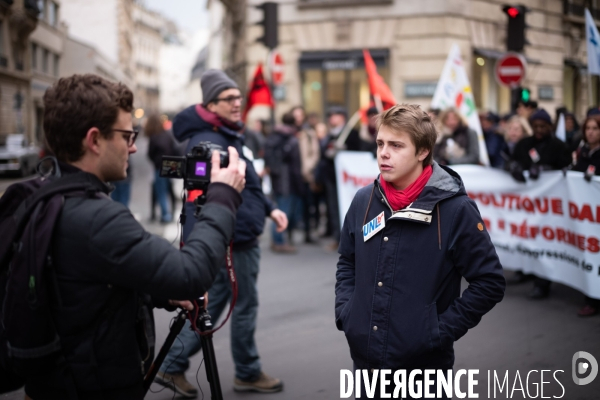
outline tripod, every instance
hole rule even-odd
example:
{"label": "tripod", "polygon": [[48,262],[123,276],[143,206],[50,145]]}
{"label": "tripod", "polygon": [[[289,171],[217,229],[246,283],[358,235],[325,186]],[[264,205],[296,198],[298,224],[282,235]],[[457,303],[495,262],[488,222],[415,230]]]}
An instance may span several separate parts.
{"label": "tripod", "polygon": [[[146,395],[159,369],[176,338],[183,328],[187,317],[187,310],[180,310],[163,345],[145,377],[143,384],[144,396]],[[212,338],[212,333],[200,336],[202,350],[204,354],[206,373],[211,392],[211,399],[216,400],[223,400],[223,398],[218,371]],[[207,332],[212,329],[212,325],[210,316],[206,310],[202,307],[196,320],[196,325],[201,332]],[[197,303],[204,304],[204,298],[200,297]]]}
{"label": "tripod", "polygon": [[[200,297],[196,302],[196,307],[199,307],[196,320],[192,321],[200,332],[209,332],[204,335],[200,335],[201,345],[204,356],[207,379],[210,386],[212,400],[223,400],[223,398],[214,349],[213,343],[212,339],[213,335],[212,331],[213,327],[210,316],[204,306],[204,297]],[[184,327],[187,316],[187,310],[180,310],[163,345],[144,378],[143,387],[145,397],[158,371],[176,338]],[[202,190],[202,194],[195,199],[194,202],[196,209],[194,216],[198,216],[206,200],[206,187]],[[184,224],[186,216],[185,207],[185,196],[184,198],[181,216],[181,223]]]}

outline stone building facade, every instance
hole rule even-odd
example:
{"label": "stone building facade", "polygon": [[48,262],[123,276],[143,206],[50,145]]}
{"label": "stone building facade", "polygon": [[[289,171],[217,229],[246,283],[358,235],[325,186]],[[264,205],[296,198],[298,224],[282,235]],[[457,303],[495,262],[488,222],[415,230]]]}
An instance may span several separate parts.
{"label": "stone building facade", "polygon": [[45,92],[61,75],[61,62],[64,55],[66,37],[67,33],[66,26],[60,22],[60,0],[38,0],[38,7],[40,12],[36,29],[31,35],[29,46],[32,76],[31,83],[32,107],[29,117],[31,121],[31,129],[36,142],[43,143],[43,96]]}
{"label": "stone building facade", "polygon": [[134,0],[61,0],[62,17],[68,26],[69,36],[79,42],[91,45],[101,54],[117,66],[130,81],[134,80],[135,73],[134,50],[134,29],[133,14]]}
{"label": "stone building facade", "polygon": [[133,21],[134,25],[133,38],[133,54],[135,85],[135,91],[136,107],[143,109],[146,114],[155,113],[159,112],[160,103],[159,100],[159,92],[160,78],[159,74],[160,58],[160,52],[164,41],[163,36],[166,30],[167,20],[157,13],[149,10],[137,3],[133,7]]}
{"label": "stone building facade", "polygon": [[39,11],[35,0],[0,0],[0,144],[4,143],[6,135],[13,133],[24,133],[30,141],[34,140],[31,121],[29,117],[32,109],[31,80],[32,76],[29,46],[29,37],[38,24],[38,17]]}
{"label": "stone building facade", "polygon": [[[308,110],[322,114],[331,105],[345,105],[351,113],[369,103],[369,94],[361,49],[369,49],[379,70],[399,102],[413,102],[428,107],[451,46],[456,43],[460,46],[478,108],[503,113],[510,109],[510,89],[495,83],[494,64],[505,51],[507,17],[502,10],[506,0],[300,0],[296,2],[279,2],[279,49],[285,62],[285,100],[278,102],[278,115],[294,105],[301,104]],[[534,100],[552,114],[557,106],[565,105],[582,117],[589,105],[598,105],[598,78],[592,78],[592,99],[588,98],[588,78],[586,70],[584,7],[590,8],[593,14],[600,18],[595,1],[579,0],[521,0],[516,3],[528,6],[526,38],[529,43],[523,52],[528,62],[527,76],[521,85],[530,89]],[[250,77],[259,62],[266,63],[268,50],[255,40],[262,35],[262,28],[257,24],[262,18],[262,12],[254,7],[263,1],[250,0],[248,5],[247,56],[247,76]]]}

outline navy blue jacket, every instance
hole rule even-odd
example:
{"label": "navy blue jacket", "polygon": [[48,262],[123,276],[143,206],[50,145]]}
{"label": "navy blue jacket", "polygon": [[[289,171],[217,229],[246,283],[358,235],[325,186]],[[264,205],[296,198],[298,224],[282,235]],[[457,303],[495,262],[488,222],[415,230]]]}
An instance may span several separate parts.
{"label": "navy blue jacket", "polygon": [[[258,236],[262,234],[266,218],[275,208],[265,196],[262,190],[261,180],[255,170],[251,160],[247,158],[243,151],[244,141],[243,135],[225,126],[218,127],[205,121],[196,111],[196,106],[192,105],[176,115],[173,121],[173,130],[175,138],[181,142],[189,139],[186,151],[188,154],[193,147],[203,140],[220,145],[226,151],[229,145],[235,147],[241,159],[245,160],[247,165],[246,172],[246,185],[241,194],[243,201],[237,212],[234,239],[234,250],[241,250],[258,245]],[[185,241],[195,222],[194,218],[186,218],[183,230],[183,240]],[[186,202],[186,213],[189,217],[194,214],[195,208],[193,204]]]}
{"label": "navy blue jacket", "polygon": [[[467,195],[459,175],[450,169],[434,163],[432,176],[416,201],[404,209],[392,213],[378,181],[360,190],[356,195],[347,213],[341,235],[337,272],[335,314],[337,327],[345,332],[353,360],[359,368],[413,369],[418,368],[451,368],[454,362],[453,343],[461,337],[504,297],[505,282],[501,264],[475,204]],[[363,226],[383,212],[386,226],[367,241],[363,241]],[[469,282],[469,287],[460,295],[462,276]]]}

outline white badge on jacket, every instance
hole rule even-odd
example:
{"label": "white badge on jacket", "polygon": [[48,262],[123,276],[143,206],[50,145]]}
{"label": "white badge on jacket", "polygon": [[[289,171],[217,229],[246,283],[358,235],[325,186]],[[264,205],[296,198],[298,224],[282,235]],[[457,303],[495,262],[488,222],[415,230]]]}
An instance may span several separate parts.
{"label": "white badge on jacket", "polygon": [[381,212],[380,214],[363,226],[363,235],[364,243],[385,227],[385,221],[384,212]]}

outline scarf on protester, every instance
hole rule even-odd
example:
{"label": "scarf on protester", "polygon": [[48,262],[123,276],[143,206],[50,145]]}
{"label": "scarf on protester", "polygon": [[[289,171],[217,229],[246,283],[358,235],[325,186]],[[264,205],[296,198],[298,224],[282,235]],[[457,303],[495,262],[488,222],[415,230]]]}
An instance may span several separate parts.
{"label": "scarf on protester", "polygon": [[236,132],[242,133],[244,125],[241,121],[237,123],[232,122],[220,117],[220,116],[215,113],[208,111],[202,104],[197,104],[195,108],[198,115],[206,122],[216,127],[225,127],[230,129]]}
{"label": "scarf on protester", "polygon": [[426,166],[420,176],[411,184],[403,190],[398,190],[394,188],[392,184],[381,178],[380,181],[386,197],[390,205],[394,211],[401,210],[416,200],[426,185],[433,172],[432,166]]}

